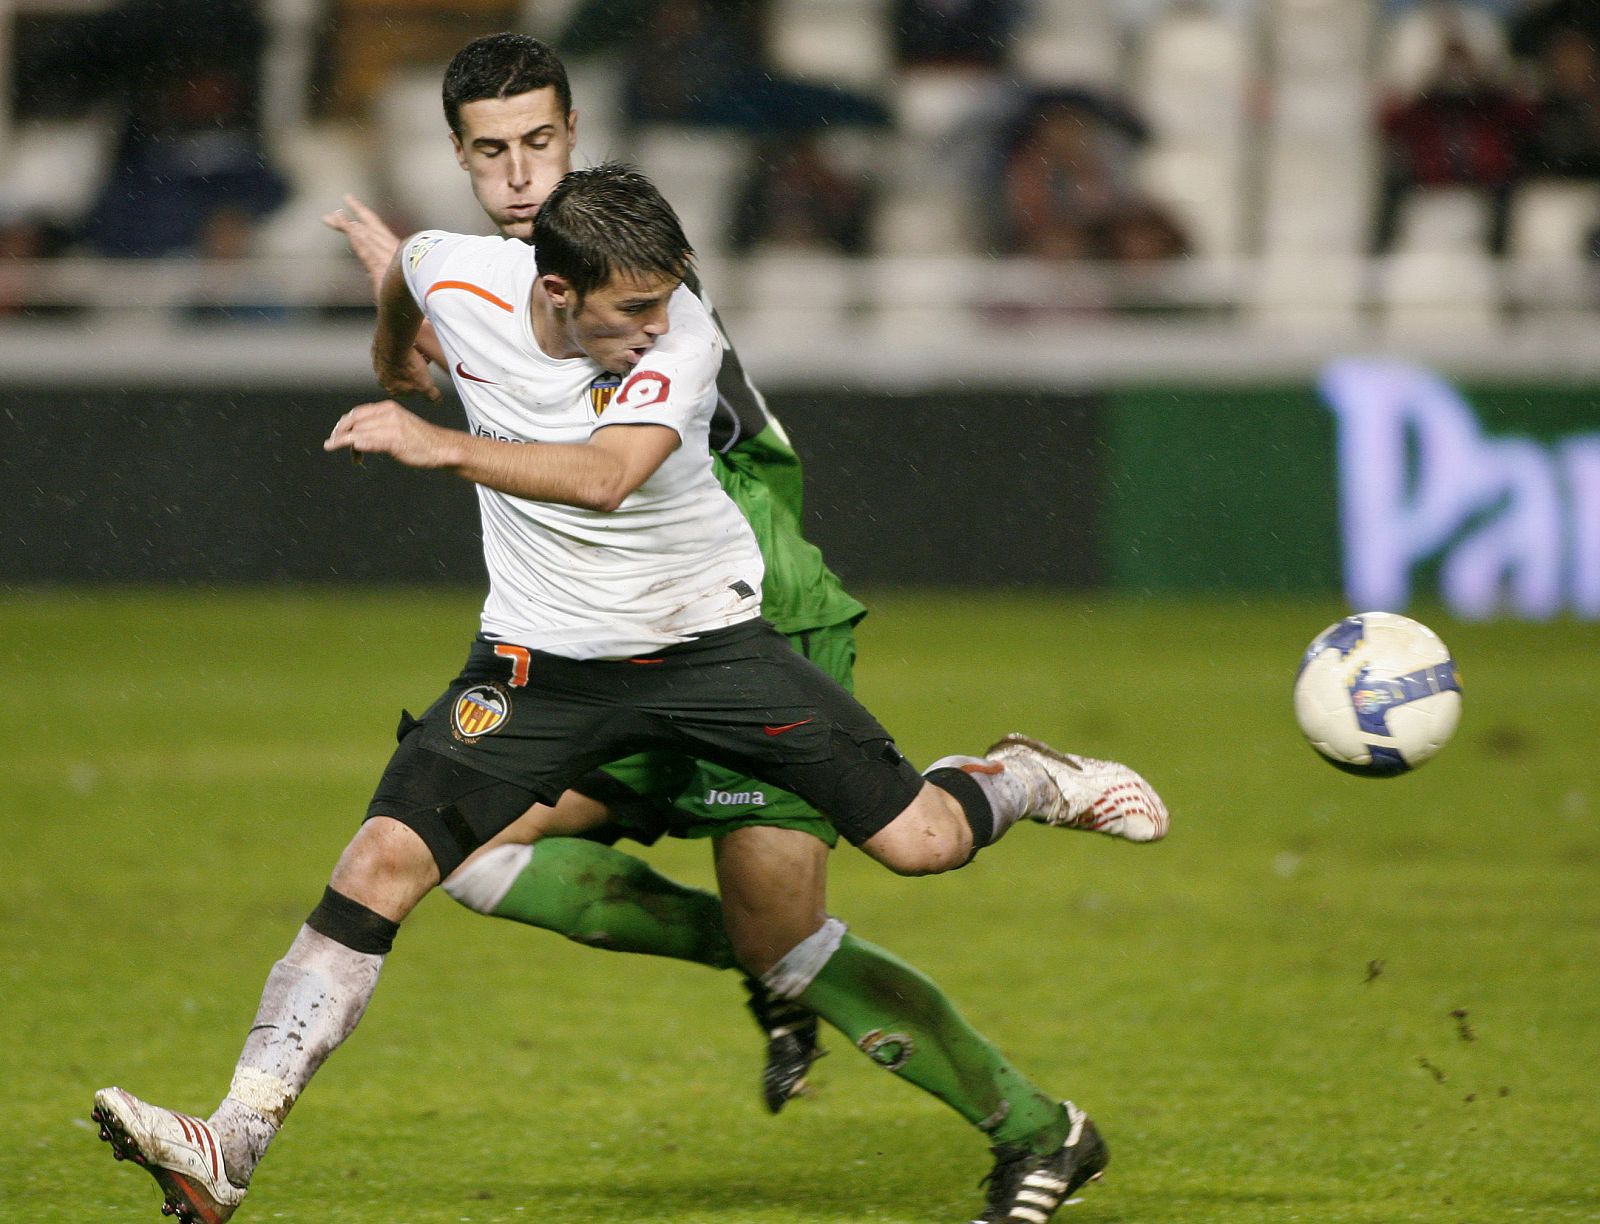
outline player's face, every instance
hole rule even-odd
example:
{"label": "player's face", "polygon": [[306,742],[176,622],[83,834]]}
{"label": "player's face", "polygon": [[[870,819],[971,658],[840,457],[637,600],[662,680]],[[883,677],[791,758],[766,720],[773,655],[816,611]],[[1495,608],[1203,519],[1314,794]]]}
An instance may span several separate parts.
{"label": "player's face", "polygon": [[580,299],[567,296],[564,323],[570,344],[609,372],[626,375],[646,354],[669,329],[668,302],[682,279],[662,276],[644,276],[622,273]]}
{"label": "player's face", "polygon": [[539,206],[571,167],[571,156],[576,137],[576,111],[562,112],[553,86],[503,98],[483,99],[462,104],[459,111],[460,135],[451,134],[458,162],[468,172],[477,201],[505,236],[529,239]]}

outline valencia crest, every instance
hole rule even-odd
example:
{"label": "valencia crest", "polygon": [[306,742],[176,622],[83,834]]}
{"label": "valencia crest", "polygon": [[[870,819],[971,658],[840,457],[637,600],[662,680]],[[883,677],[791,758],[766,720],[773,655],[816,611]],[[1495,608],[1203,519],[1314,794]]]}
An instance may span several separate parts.
{"label": "valencia crest", "polygon": [[617,374],[605,373],[594,379],[589,386],[589,394],[591,405],[596,416],[602,415],[613,399],[622,380]]}
{"label": "valencia crest", "polygon": [[467,689],[456,698],[451,714],[452,730],[457,739],[470,743],[501,728],[508,719],[511,707],[508,694],[497,685],[481,684]]}

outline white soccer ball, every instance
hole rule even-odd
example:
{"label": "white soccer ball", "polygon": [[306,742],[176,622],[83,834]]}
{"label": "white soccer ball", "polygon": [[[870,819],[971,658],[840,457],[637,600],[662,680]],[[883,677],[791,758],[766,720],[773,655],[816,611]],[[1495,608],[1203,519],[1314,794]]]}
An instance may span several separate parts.
{"label": "white soccer ball", "polygon": [[1462,695],[1455,665],[1439,635],[1418,622],[1395,613],[1369,612],[1348,617],[1320,632],[1305,652],[1294,686],[1294,710],[1301,729],[1313,747],[1337,768],[1365,776],[1390,776],[1408,771],[1433,757],[1448,742],[1458,725]]}

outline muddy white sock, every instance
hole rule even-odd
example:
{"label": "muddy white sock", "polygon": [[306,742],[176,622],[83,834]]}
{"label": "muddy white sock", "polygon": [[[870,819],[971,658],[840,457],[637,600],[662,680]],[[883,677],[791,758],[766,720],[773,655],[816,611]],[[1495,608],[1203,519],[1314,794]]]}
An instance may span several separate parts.
{"label": "muddy white sock", "polygon": [[974,850],[993,844],[1020,819],[1027,815],[1034,803],[1034,788],[1038,780],[1025,771],[1013,768],[1011,763],[970,756],[947,756],[933,763],[924,773],[929,782],[947,791],[959,802],[973,832]]}
{"label": "muddy white sock", "polygon": [[218,1135],[230,1181],[245,1186],[295,1100],[328,1055],[355,1029],[375,988],[384,955],[359,952],[304,925],[286,954],[269,973],[254,1024],[243,1047],[227,1097],[208,1121]]}

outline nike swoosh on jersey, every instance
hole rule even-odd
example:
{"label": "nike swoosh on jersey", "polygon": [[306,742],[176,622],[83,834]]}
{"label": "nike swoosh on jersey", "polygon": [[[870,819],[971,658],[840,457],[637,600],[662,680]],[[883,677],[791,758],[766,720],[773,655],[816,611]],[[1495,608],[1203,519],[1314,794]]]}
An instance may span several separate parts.
{"label": "nike swoosh on jersey", "polygon": [[802,726],[814,721],[813,717],[796,722],[777,726],[764,725],[762,729],[767,736],[775,736],[797,727]]}
{"label": "nike swoosh on jersey", "polygon": [[455,371],[460,377],[472,381],[490,385],[501,385],[491,380],[488,380],[472,374],[466,370],[463,363],[458,361]]}

